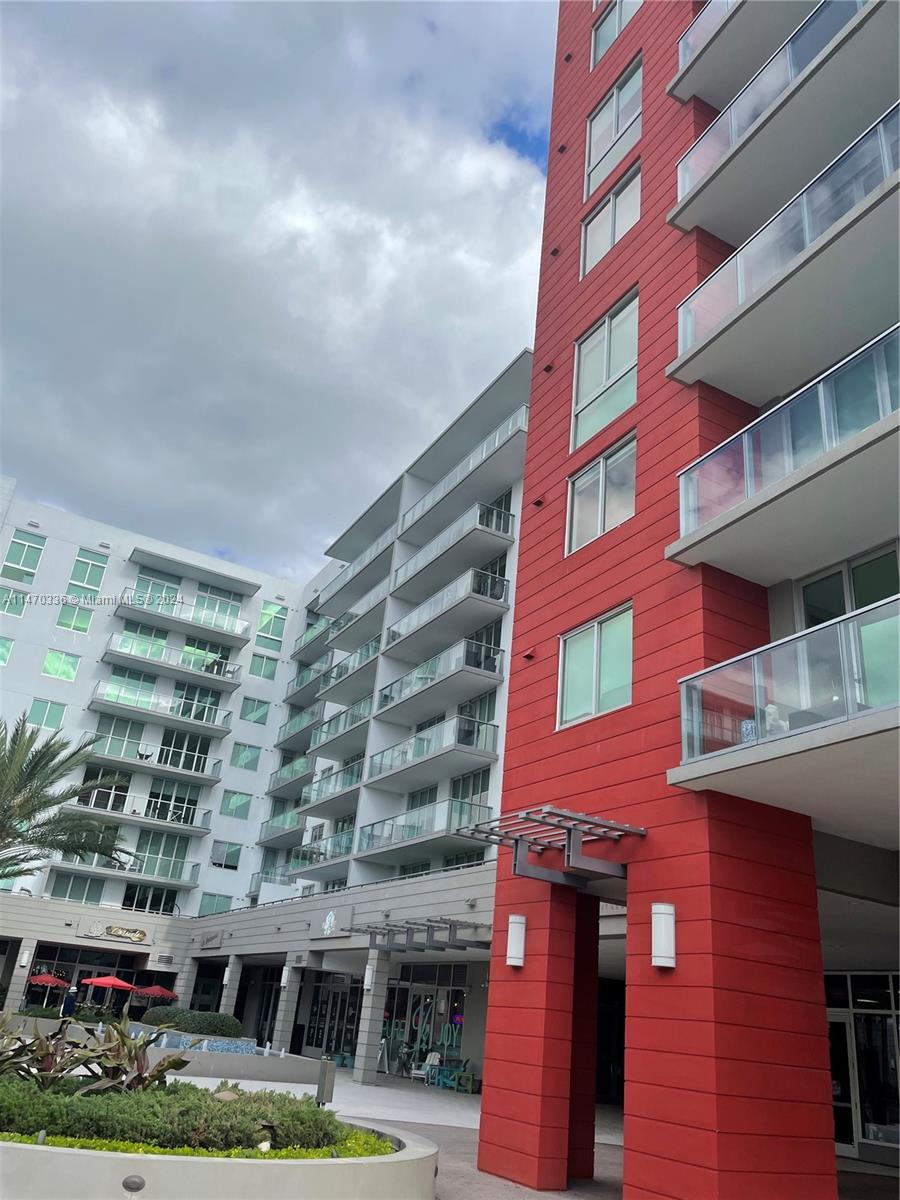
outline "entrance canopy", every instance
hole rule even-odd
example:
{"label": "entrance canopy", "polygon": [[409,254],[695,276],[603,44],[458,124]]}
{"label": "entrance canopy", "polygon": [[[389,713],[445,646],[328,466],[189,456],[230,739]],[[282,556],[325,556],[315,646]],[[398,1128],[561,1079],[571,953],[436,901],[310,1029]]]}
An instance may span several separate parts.
{"label": "entrance canopy", "polygon": [[344,932],[368,934],[370,948],[402,953],[415,952],[459,950],[490,950],[490,937],[463,936],[462,930],[477,935],[479,931],[492,929],[490,923],[460,920],[441,917],[410,919],[363,924],[346,927]]}

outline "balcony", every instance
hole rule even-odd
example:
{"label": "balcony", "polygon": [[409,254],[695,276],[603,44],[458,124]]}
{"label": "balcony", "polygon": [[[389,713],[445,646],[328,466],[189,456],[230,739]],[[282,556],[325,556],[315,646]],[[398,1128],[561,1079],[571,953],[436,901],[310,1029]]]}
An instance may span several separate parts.
{"label": "balcony", "polygon": [[201,809],[183,800],[166,799],[135,795],[124,795],[105,789],[100,789],[80,798],[77,802],[66,805],[70,810],[84,815],[85,809],[90,810],[89,814],[103,820],[108,818],[116,823],[154,829],[159,829],[163,826],[169,831],[195,837],[209,835],[212,810],[205,808]]}
{"label": "balcony", "polygon": [[314,759],[300,756],[271,773],[268,784],[267,793],[277,798],[290,800],[299,798],[303,786],[313,778],[315,766]]}
{"label": "balcony", "polygon": [[283,848],[299,844],[306,825],[307,814],[298,806],[271,818],[260,825],[257,843],[272,848]]}
{"label": "balcony", "polygon": [[87,706],[90,710],[133,718],[137,715],[152,723],[158,722],[168,727],[220,739],[230,732],[231,712],[214,706],[185,699],[163,698],[150,694],[135,686],[114,681],[98,682]]}
{"label": "balcony", "polygon": [[321,617],[301,634],[295,641],[291,657],[300,662],[307,663],[312,663],[320,657],[325,647],[332,624],[332,617]]}
{"label": "balcony", "polygon": [[400,520],[398,536],[419,546],[434,537],[458,515],[484,495],[498,496],[522,477],[529,407],[523,406],[506,419],[403,514]]}
{"label": "balcony", "polygon": [[196,888],[200,866],[199,862],[144,853],[139,854],[129,851],[122,851],[127,857],[121,862],[102,854],[88,854],[80,857],[66,853],[54,855],[54,862],[65,865],[66,870],[112,878],[128,883],[135,882],[161,884],[171,887],[190,889]]}
{"label": "balcony", "polygon": [[384,860],[397,865],[422,858],[423,842],[439,839],[442,852],[451,853],[455,850],[467,850],[472,848],[472,841],[457,832],[461,829],[490,818],[491,810],[489,806],[462,800],[448,799],[400,813],[388,818],[360,828],[356,854]]}
{"label": "balcony", "polygon": [[373,787],[387,791],[405,793],[434,783],[439,780],[482,768],[497,761],[498,726],[456,715],[370,757],[366,782]]}
{"label": "balcony", "polygon": [[155,776],[211,785],[220,782],[222,764],[220,759],[213,760],[208,754],[148,743],[115,735],[107,735],[99,738],[91,747],[90,752],[92,761],[118,768],[149,773]]}
{"label": "balcony", "polygon": [[441,649],[449,641],[464,637],[502,616],[509,610],[509,580],[478,570],[469,570],[385,630],[383,654],[409,661],[419,661]]}
{"label": "balcony", "polygon": [[[737,246],[892,105],[898,95],[898,5],[891,0],[823,0],[684,155],[678,165],[678,201],[668,220],[686,231],[698,226]],[[865,86],[852,86],[853,80],[865,81]]]}
{"label": "balcony", "polygon": [[318,693],[319,698],[335,703],[349,705],[372,693],[377,669],[378,654],[380,647],[380,636],[372,639],[357,650],[333,666],[322,678]]}
{"label": "balcony", "polygon": [[810,815],[817,830],[893,848],[897,847],[898,673],[900,603],[894,597],[680,680],[683,744],[682,765],[668,772],[669,783],[690,789],[718,791]]}
{"label": "balcony", "polygon": [[322,880],[346,876],[346,859],[352,854],[354,830],[350,828],[318,840],[306,842],[292,853],[288,869],[297,876]]}
{"label": "balcony", "polygon": [[389,573],[393,546],[396,536],[396,525],[391,525],[372,542],[366,550],[350,563],[328,584],[321,591],[317,607],[324,614],[337,616],[341,614]]}
{"label": "balcony", "polygon": [[679,307],[679,356],[666,372],[686,385],[702,380],[758,406],[793,390],[819,374],[824,346],[837,360],[847,356],[898,320],[896,229],[898,222],[898,109],[897,104],[692,292]]}
{"label": "balcony", "polygon": [[386,600],[390,590],[390,577],[388,576],[362,598],[354,604],[352,609],[347,611],[334,621],[328,637],[328,645],[336,649],[352,651],[381,632],[386,604]]}
{"label": "balcony", "polygon": [[102,655],[102,661],[131,668],[149,668],[156,675],[173,678],[224,692],[232,692],[240,685],[242,672],[240,665],[224,660],[217,654],[188,647],[171,647],[147,637],[128,633],[111,635]]}
{"label": "balcony", "polygon": [[305,813],[314,808],[316,817],[339,818],[355,812],[365,761],[361,759],[343,768],[338,767],[320,776],[304,788],[300,803]]}
{"label": "balcony", "polygon": [[115,610],[116,616],[195,636],[201,630],[219,643],[242,647],[248,643],[252,635],[252,627],[250,621],[197,606],[133,591],[126,591]]}
{"label": "balcony", "polygon": [[324,702],[318,702],[307,708],[302,710],[281,725],[278,731],[275,744],[280,750],[304,751],[308,748],[313,735],[314,727],[322,718],[324,714]]}
{"label": "balcony", "polygon": [[410,726],[418,724],[439,714],[454,710],[461,704],[496,686],[503,677],[504,655],[503,650],[465,639],[444,650],[379,691],[377,715],[384,720]]}
{"label": "balcony", "polygon": [[313,663],[302,667],[288,686],[284,699],[286,703],[302,706],[309,704],[315,698],[320,686],[322,677],[330,668],[332,661],[332,653],[329,649],[323,656]]}
{"label": "balcony", "polygon": [[476,504],[394,570],[392,593],[402,599],[421,601],[445,585],[464,568],[488,561],[504,552],[514,541],[515,517],[510,513],[485,504]]}
{"label": "balcony", "polygon": [[291,893],[295,892],[294,878],[285,875],[283,866],[273,869],[257,871],[251,877],[247,892],[248,896],[259,895],[263,885],[269,885],[282,888]]}
{"label": "balcony", "polygon": [[720,111],[747,84],[761,63],[765,63],[784,41],[817,5],[820,0],[783,0],[779,3],[758,3],[754,0],[710,0],[679,38],[679,71],[667,89],[670,94],[683,102],[697,95]]}
{"label": "balcony", "polygon": [[665,550],[668,557],[689,566],[703,562],[767,586],[788,578],[798,578],[854,555],[862,545],[878,545],[900,535],[896,502],[873,503],[871,498],[896,496],[898,452],[898,351],[900,331],[894,328],[680,472],[681,538]]}
{"label": "balcony", "polygon": [[317,727],[313,734],[312,747],[316,754],[337,761],[349,758],[365,750],[368,733],[368,720],[372,711],[373,696],[368,695],[335,715]]}

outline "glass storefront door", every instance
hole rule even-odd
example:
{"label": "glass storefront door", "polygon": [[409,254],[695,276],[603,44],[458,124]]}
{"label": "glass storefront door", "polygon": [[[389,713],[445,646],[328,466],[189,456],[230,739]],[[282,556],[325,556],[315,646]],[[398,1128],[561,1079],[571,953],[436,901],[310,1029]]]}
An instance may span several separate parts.
{"label": "glass storefront door", "polygon": [[859,1119],[859,1108],[853,1059],[853,1040],[850,1014],[829,1013],[828,1021],[832,1086],[832,1094],[836,1150],[840,1156],[858,1157]]}

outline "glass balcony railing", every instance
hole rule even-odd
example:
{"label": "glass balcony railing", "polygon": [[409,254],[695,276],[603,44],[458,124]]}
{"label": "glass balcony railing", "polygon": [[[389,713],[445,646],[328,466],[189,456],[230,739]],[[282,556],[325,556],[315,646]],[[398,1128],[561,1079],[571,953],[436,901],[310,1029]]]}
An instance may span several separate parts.
{"label": "glass balcony railing", "polygon": [[335,859],[347,856],[352,852],[354,829],[350,828],[315,841],[311,841],[297,848],[291,856],[290,868],[295,871],[311,867]]}
{"label": "glass balcony railing", "polygon": [[824,455],[828,451],[898,409],[898,352],[900,328],[896,327],[784,401],[680,473],[681,532],[684,537],[763,490]]}
{"label": "glass balcony railing", "polygon": [[373,699],[371,695],[363,698],[321,724],[313,733],[311,744],[312,750],[359,724],[371,715]]}
{"label": "glass balcony railing", "polygon": [[377,605],[388,595],[390,588],[390,579],[389,575],[354,604],[352,610],[347,611],[334,621],[330,633],[330,638],[334,638]]}
{"label": "glass balcony railing", "polygon": [[401,516],[399,531],[400,535],[449,493],[460,482],[517,432],[527,430],[528,406],[523,406],[510,416]]}
{"label": "glass balcony railing", "polygon": [[445,749],[458,746],[489,752],[496,752],[498,729],[496,725],[481,722],[469,717],[456,716],[428,728],[370,757],[368,779],[374,779]]}
{"label": "glass balcony railing", "polygon": [[147,764],[149,768],[157,765],[202,775],[220,777],[222,764],[220,759],[212,760],[208,753],[152,744],[111,734],[99,738],[90,748],[93,755],[100,755],[133,761],[138,764]]}
{"label": "glass balcony railing", "polygon": [[332,623],[332,619],[328,617],[321,617],[297,637],[294,643],[293,652],[295,653],[310,642],[313,641],[329,627]]}
{"label": "glass balcony railing", "polygon": [[[823,0],[719,115],[681,159],[677,167],[679,201],[717,166],[735,144],[787,88],[868,0]],[[716,25],[725,17],[723,12]],[[726,12],[729,5],[721,4]],[[697,19],[704,17],[705,9]]]}
{"label": "glass balcony railing", "polygon": [[353,561],[345,566],[337,576],[323,588],[320,594],[318,604],[320,606],[332,598],[343,587],[373,561],[395,540],[397,532],[397,525],[392,525],[381,534],[366,550]]}
{"label": "glass balcony railing", "polygon": [[900,652],[900,601],[894,597],[713,667],[680,681],[684,762],[772,740],[834,722],[847,721],[867,712],[898,705],[900,688],[897,665]]}
{"label": "glass balcony railing", "polygon": [[441,678],[465,667],[470,667],[502,675],[503,665],[503,653],[501,649],[470,640],[463,640],[423,663],[382,689],[379,694],[378,709],[382,709],[427,688]]}
{"label": "glass balcony railing", "polygon": [[213,705],[190,700],[161,698],[134,685],[112,681],[98,682],[93,693],[95,699],[126,706],[164,719],[168,717],[195,721],[221,729],[230,728],[232,714],[230,710],[223,710]]}
{"label": "glass balcony railing", "polygon": [[330,668],[332,660],[332,653],[330,650],[317,661],[302,668],[290,683],[285,694],[285,699],[323,674]]}
{"label": "glass balcony railing", "polygon": [[323,677],[320,687],[320,692],[326,690],[358,669],[378,654],[380,647],[380,635],[372,639],[332,667]]}
{"label": "glass balcony railing", "polygon": [[215,686],[214,680],[218,678],[237,683],[241,676],[241,666],[230,662],[214,651],[206,651],[190,647],[171,647],[156,639],[129,633],[113,634],[107,644],[108,650],[132,657],[143,662],[161,663],[211,677],[210,686]]}
{"label": "glass balcony railing", "polygon": [[425,624],[435,619],[469,594],[500,601],[508,601],[509,581],[505,578],[475,569],[468,571],[414,609],[386,630],[385,645],[389,646]]}
{"label": "glass balcony railing", "polygon": [[197,881],[200,863],[173,857],[164,857],[154,854],[132,852],[123,850],[121,860],[99,853],[81,855],[63,851],[57,861],[75,864],[79,863],[90,868],[114,870],[127,874],[136,874],[178,882],[193,883]]}
{"label": "glass balcony railing", "polygon": [[320,721],[324,712],[324,703],[320,701],[307,708],[302,710],[280,726],[277,735],[276,742],[280,742],[292,735],[301,731],[305,728]]}
{"label": "glass balcony railing", "polygon": [[167,596],[132,590],[123,593],[122,602],[132,607],[141,609],[151,617],[155,615],[169,616],[209,629],[249,639],[251,632],[251,622],[234,615],[196,605],[190,605]]}
{"label": "glass balcony railing", "polygon": [[412,577],[470,531],[479,528],[502,534],[512,535],[515,519],[511,513],[479,502],[468,510],[443,530],[438,535],[396,568],[394,572],[394,588],[398,587]]}
{"label": "glass balcony railing", "polygon": [[359,835],[358,852],[396,845],[411,839],[431,834],[449,833],[490,818],[491,810],[489,806],[459,799],[448,799],[400,813],[386,819],[361,827]]}
{"label": "glass balcony railing", "polygon": [[261,823],[258,837],[258,841],[263,841],[270,837],[288,832],[295,829],[302,829],[305,823],[306,818],[299,807],[288,810]]}
{"label": "glass balcony railing", "polygon": [[694,19],[679,39],[679,69],[683,69],[709,41],[723,22],[728,13],[741,0],[710,0]]}
{"label": "glass balcony railing", "polygon": [[327,772],[304,787],[300,801],[301,806],[308,806],[357,786],[361,782],[364,764],[362,758],[350,765]]}
{"label": "glass balcony railing", "polygon": [[711,333],[720,323],[787,269],[802,253],[897,170],[900,159],[900,125],[895,105],[701,284],[679,305],[679,354],[683,354]]}
{"label": "glass balcony railing", "polygon": [[99,789],[77,799],[79,806],[99,811],[144,817],[157,821],[195,827],[201,829],[209,829],[211,820],[211,809],[201,809],[183,799],[163,798],[127,795],[108,789]]}
{"label": "glass balcony railing", "polygon": [[311,772],[313,765],[312,761],[305,756],[300,756],[271,773],[267,790],[271,791]]}

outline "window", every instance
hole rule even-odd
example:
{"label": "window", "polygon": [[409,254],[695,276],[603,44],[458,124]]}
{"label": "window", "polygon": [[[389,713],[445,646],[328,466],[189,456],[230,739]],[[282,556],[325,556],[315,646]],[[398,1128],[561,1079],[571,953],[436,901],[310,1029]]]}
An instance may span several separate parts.
{"label": "window", "polygon": [[564,725],[606,712],[631,703],[632,662],[632,611],[630,607],[594,622],[563,637],[561,652],[559,724]]}
{"label": "window", "polygon": [[42,674],[48,676],[70,681],[74,681],[77,673],[80,657],[76,655],[51,649],[47,651],[42,669]]}
{"label": "window", "polygon": [[468,717],[480,722],[491,722],[495,719],[496,711],[496,689],[458,705],[458,716],[463,717]]}
{"label": "window", "polygon": [[274,679],[276,675],[278,660],[269,656],[253,653],[251,659],[249,671],[251,675],[270,680]]}
{"label": "window", "polygon": [[474,850],[476,851],[463,852],[443,857],[443,867],[448,868],[472,865],[479,863],[483,863],[485,859],[485,850]]}
{"label": "window", "polygon": [[236,819],[245,820],[249,819],[252,796],[249,794],[235,791],[225,790],[221,801],[220,810],[221,815]]}
{"label": "window", "polygon": [[636,13],[641,4],[641,0],[613,0],[604,15],[594,28],[592,36],[592,67],[595,66]]}
{"label": "window", "polygon": [[189,844],[189,837],[157,831],[141,830],[137,840],[135,863],[143,873],[171,879],[182,879],[184,874],[185,860]]}
{"label": "window", "polygon": [[63,603],[57,621],[57,627],[65,628],[77,633],[88,633],[92,617],[92,610],[68,603]]}
{"label": "window", "polygon": [[122,902],[122,908],[152,913],[173,914],[177,909],[177,893],[176,889],[143,885],[127,884]]}
{"label": "window", "polygon": [[137,578],[131,599],[133,605],[145,608],[153,612],[173,615],[180,599],[179,591],[181,582],[179,577],[160,572],[142,571]]}
{"label": "window", "polygon": [[208,769],[208,757],[211,746],[210,738],[196,734],[164,729],[157,761],[161,764],[201,773]]}
{"label": "window", "polygon": [[300,890],[300,894],[301,898],[309,897],[315,893],[315,884],[303,884]]}
{"label": "window", "polygon": [[193,669],[218,675],[229,676],[230,648],[204,639],[187,636],[181,652],[181,663]]}
{"label": "window", "polygon": [[638,297],[634,296],[621,303],[604,317],[596,327],[577,343],[575,362],[573,448],[577,448],[636,402],[638,309]]}
{"label": "window", "polygon": [[401,865],[398,870],[398,876],[401,877],[426,873],[431,871],[431,864],[430,860],[422,860],[424,861],[410,863]]}
{"label": "window", "polygon": [[253,745],[238,743],[233,743],[230,762],[232,766],[254,771],[258,770],[261,748]]}
{"label": "window", "polygon": [[210,915],[218,913],[228,912],[231,908],[232,901],[233,897],[227,895],[207,893],[203,892],[200,899],[199,910],[199,916]]}
{"label": "window", "polygon": [[282,647],[283,635],[288,612],[288,608],[272,601],[263,601],[256,640],[256,644],[266,649],[279,651]]}
{"label": "window", "polygon": [[148,816],[161,820],[190,825],[194,824],[200,792],[199,785],[178,781],[166,780],[160,777],[153,777],[148,793],[149,799],[146,812]]}
{"label": "window", "polygon": [[585,196],[590,196],[614,167],[636,143],[641,132],[642,69],[639,61],[622,76],[608,96],[588,120],[587,183]]}
{"label": "window", "polygon": [[160,660],[164,657],[167,638],[167,632],[152,626],[127,619],[124,623],[124,633],[119,636],[119,648],[138,657]]}
{"label": "window", "polygon": [[897,547],[890,546],[838,565],[799,585],[799,613],[801,628],[810,628],[895,595],[900,591]]}
{"label": "window", "polygon": [[97,905],[101,903],[104,886],[103,880],[61,872],[54,872],[50,890],[51,897],[66,900],[77,903]]}
{"label": "window", "polygon": [[246,697],[242,700],[242,704],[240,713],[241,719],[254,723],[262,724],[266,723],[270,706],[269,702],[254,698]]}
{"label": "window", "polygon": [[237,870],[239,866],[240,854],[242,848],[240,844],[221,841],[213,841],[210,860],[212,866],[224,869]]}
{"label": "window", "polygon": [[28,723],[34,726],[51,730],[59,730],[62,726],[67,705],[43,699],[35,698],[32,703],[28,717]]}
{"label": "window", "polygon": [[4,586],[0,586],[0,614],[16,617],[22,617],[27,602],[26,593]]}
{"label": "window", "polygon": [[[200,582],[195,608],[198,618],[202,623],[224,628],[228,627],[236,620],[240,618],[242,598],[241,594]],[[201,613],[209,616],[199,616]]]}
{"label": "window", "polygon": [[609,452],[570,481],[570,503],[567,553],[571,553],[634,515],[635,490],[636,440],[632,439]]}
{"label": "window", "polygon": [[409,793],[407,804],[407,810],[412,810],[428,806],[437,802],[437,794],[438,790],[436,784],[432,786]]}
{"label": "window", "polygon": [[486,803],[490,784],[490,768],[485,768],[451,779],[450,792],[451,799],[481,803]]}
{"label": "window", "polygon": [[42,536],[15,528],[3,565],[0,569],[0,575],[17,582],[31,584],[40,561],[46,539]]}
{"label": "window", "polygon": [[5,666],[9,660],[13,644],[13,639],[6,637],[0,637],[0,666]]}
{"label": "window", "polygon": [[[131,774],[119,772],[117,776],[119,782],[110,787],[105,787],[82,793],[77,799],[78,804],[110,811],[123,811],[132,778]],[[84,784],[93,783],[105,775],[108,777],[110,773],[107,768],[98,766],[86,766],[83,778]]]}
{"label": "window", "polygon": [[635,225],[640,215],[640,173],[638,169],[620,182],[598,208],[583,222],[582,253],[582,276],[586,275],[605,255],[617,241]]}
{"label": "window", "polygon": [[67,591],[69,595],[92,600],[96,600],[108,561],[107,555],[80,547],[73,567]]}
{"label": "window", "polygon": [[327,893],[342,890],[347,887],[347,876],[337,878],[324,881],[322,889],[323,893]]}
{"label": "window", "polygon": [[212,689],[192,684],[177,682],[174,689],[173,701],[180,715],[185,718],[213,723],[217,722],[220,697],[220,693]]}

